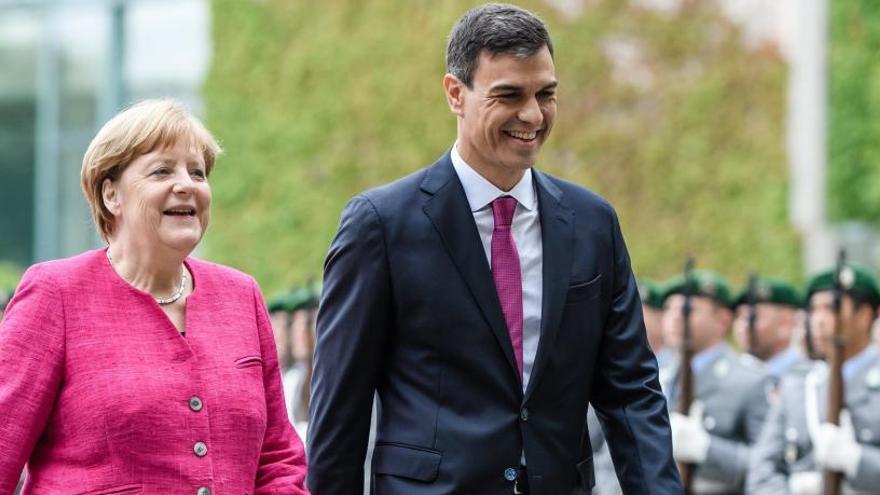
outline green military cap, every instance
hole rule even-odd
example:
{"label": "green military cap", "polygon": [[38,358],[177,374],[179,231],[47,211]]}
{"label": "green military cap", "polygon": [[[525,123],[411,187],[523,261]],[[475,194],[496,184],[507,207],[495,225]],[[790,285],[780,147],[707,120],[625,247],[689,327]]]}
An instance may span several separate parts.
{"label": "green military cap", "polygon": [[650,307],[657,309],[662,309],[663,305],[663,288],[656,281],[648,279],[641,279],[638,283],[638,288],[641,300],[644,305]]}
{"label": "green military cap", "polygon": [[307,285],[296,289],[291,293],[291,307],[290,312],[294,312],[305,309],[313,309],[318,307],[319,297],[319,290],[317,290],[311,285]]}
{"label": "green military cap", "polygon": [[319,302],[320,286],[315,284],[310,284],[305,286],[295,288],[288,292],[277,295],[270,300],[267,305],[269,312],[283,311],[291,313],[304,309],[312,309],[317,308]]}
{"label": "green military cap", "polygon": [[290,303],[292,292],[286,292],[288,293],[277,294],[267,301],[267,308],[270,313],[280,311],[291,312],[287,309],[292,306],[291,301]]}
{"label": "green military cap", "polygon": [[[710,298],[723,305],[728,307],[732,305],[732,300],[730,284],[725,277],[715,272],[703,270],[694,270],[691,274],[690,285],[690,294],[698,296],[702,296]],[[662,298],[664,302],[669,297],[674,294],[684,294],[686,287],[684,276],[680,275],[667,282],[663,294]]]}
{"label": "green military cap", "polygon": [[[756,303],[768,303],[798,307],[802,307],[802,300],[800,295],[795,287],[787,282],[779,279],[762,277],[755,277],[754,285],[745,287],[736,297],[734,303],[736,305],[747,304],[751,300]],[[752,290],[750,295],[750,287]]]}
{"label": "green military cap", "polygon": [[[840,286],[845,293],[864,300],[876,307],[880,304],[880,291],[876,277],[867,267],[854,263],[846,263],[840,273]],[[836,268],[818,273],[809,279],[805,292],[807,302],[814,293],[834,289],[834,279]]]}

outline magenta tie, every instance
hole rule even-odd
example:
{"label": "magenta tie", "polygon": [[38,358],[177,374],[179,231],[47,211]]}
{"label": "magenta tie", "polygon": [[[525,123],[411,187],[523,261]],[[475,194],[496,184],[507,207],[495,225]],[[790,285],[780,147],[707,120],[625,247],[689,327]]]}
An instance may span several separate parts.
{"label": "magenta tie", "polygon": [[517,204],[516,198],[506,196],[495,199],[491,204],[494,217],[494,227],[491,245],[491,269],[497,292],[505,318],[513,348],[520,378],[522,381],[523,375],[523,317],[522,286],[520,260],[511,229],[512,220]]}

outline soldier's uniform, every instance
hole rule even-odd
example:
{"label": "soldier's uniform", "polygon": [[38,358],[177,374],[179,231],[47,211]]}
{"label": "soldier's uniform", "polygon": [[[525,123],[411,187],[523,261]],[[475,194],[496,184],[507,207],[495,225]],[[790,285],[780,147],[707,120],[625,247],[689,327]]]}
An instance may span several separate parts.
{"label": "soldier's uniform", "polygon": [[[745,477],[749,465],[750,447],[757,439],[767,411],[766,388],[766,377],[759,362],[751,356],[739,354],[726,344],[722,344],[697,357],[708,357],[705,361],[694,359],[695,399],[703,405],[702,425],[710,440],[706,458],[696,469],[693,491],[700,494],[731,494],[742,493]],[[668,403],[674,408],[677,400],[677,387],[674,387]]]}
{"label": "soldier's uniform", "polygon": [[[799,362],[781,379],[778,399],[772,406],[753,452],[747,482],[747,493],[760,495],[795,494],[822,494],[822,471],[816,460],[814,448],[822,435],[822,428],[827,416],[828,378],[828,366],[823,361]],[[842,368],[844,384],[844,407],[847,412],[841,414],[841,431],[846,431],[848,446],[828,453],[835,457],[847,456],[853,459],[850,472],[845,473],[842,485],[844,494],[880,494],[880,380],[880,349],[869,343],[866,348],[845,362]],[[872,275],[857,268],[858,277],[853,279],[848,290],[868,296],[875,308],[880,299],[880,291]],[[808,285],[807,299],[815,292],[831,289],[831,271],[814,276]]]}
{"label": "soldier's uniform", "polygon": [[[742,494],[752,444],[756,441],[767,410],[766,376],[759,361],[751,356],[738,353],[724,342],[694,355],[691,365],[694,375],[694,400],[702,405],[702,429],[708,436],[708,447],[703,461],[696,466],[692,491],[698,494]],[[694,272],[697,283],[694,294],[710,298],[729,307],[732,302],[728,283],[721,276],[710,272]],[[666,385],[670,410],[676,410],[679,396],[678,382],[681,366],[675,365],[672,382]],[[668,284],[665,297],[683,292],[684,286],[683,281],[674,281]]]}
{"label": "soldier's uniform", "polygon": [[[803,486],[801,493],[810,493],[808,485],[812,485],[815,494],[821,493],[821,473],[817,468],[813,454],[813,441],[826,417],[827,367],[824,362],[800,363],[781,382],[779,400],[771,409],[753,453],[747,485],[747,494],[774,495],[791,493],[790,479],[795,478],[794,484]],[[861,446],[862,451],[855,477],[845,479],[844,493],[877,494],[880,490],[880,417],[877,413],[880,409],[880,352],[872,345],[862,354],[845,363],[855,365],[845,371],[845,406],[850,413],[855,438]]]}

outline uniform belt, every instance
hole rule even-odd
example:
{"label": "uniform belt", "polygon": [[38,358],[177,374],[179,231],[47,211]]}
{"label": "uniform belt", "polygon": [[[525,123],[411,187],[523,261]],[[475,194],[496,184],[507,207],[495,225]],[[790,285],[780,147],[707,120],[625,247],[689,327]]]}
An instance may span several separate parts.
{"label": "uniform belt", "polygon": [[514,486],[513,495],[529,495],[530,493],[528,481],[528,477],[527,470],[525,466],[521,466],[518,471],[517,476],[514,482]]}

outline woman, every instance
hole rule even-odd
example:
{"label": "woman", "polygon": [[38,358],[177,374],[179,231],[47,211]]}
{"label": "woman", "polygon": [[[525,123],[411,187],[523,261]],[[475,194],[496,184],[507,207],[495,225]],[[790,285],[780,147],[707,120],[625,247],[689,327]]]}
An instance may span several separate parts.
{"label": "woman", "polygon": [[107,123],[92,141],[83,159],[82,186],[96,223],[109,247],[33,266],[26,272],[0,326],[0,493],[12,492],[25,462],[28,474],[23,493],[127,494],[132,493],[250,494],[273,493],[304,494],[305,461],[304,447],[287,419],[272,331],[260,291],[253,278],[232,269],[187,257],[202,238],[208,223],[211,194],[208,179],[221,148],[201,123],[172,100],[147,100],[124,111]]}

